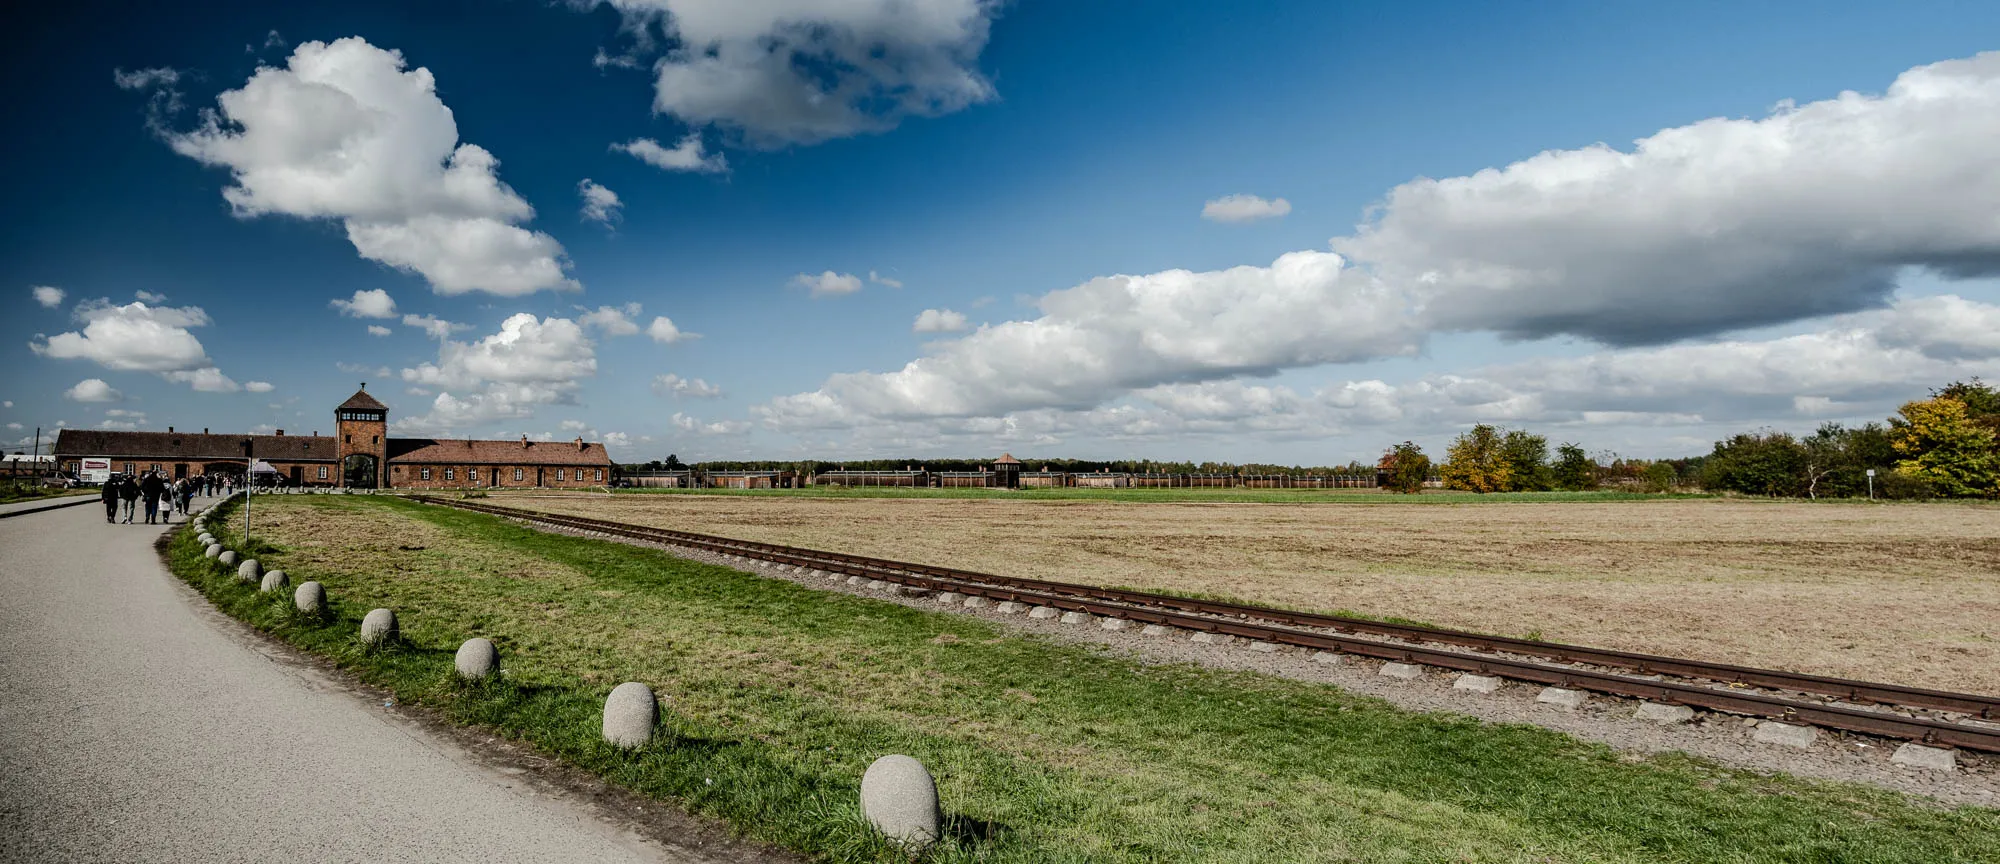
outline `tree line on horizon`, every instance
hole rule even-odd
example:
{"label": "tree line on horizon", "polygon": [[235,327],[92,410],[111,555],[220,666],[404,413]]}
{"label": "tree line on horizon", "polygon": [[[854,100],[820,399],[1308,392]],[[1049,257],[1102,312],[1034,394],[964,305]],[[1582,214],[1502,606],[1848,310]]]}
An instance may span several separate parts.
{"label": "tree line on horizon", "polygon": [[[1376,468],[1357,461],[1341,466],[1289,466],[1266,463],[1248,463],[1145,460],[1087,460],[1063,458],[1021,459],[1023,472],[1040,472],[1045,466],[1050,472],[1071,473],[1128,473],[1246,475],[1372,475]],[[814,474],[832,471],[884,471],[925,470],[937,472],[974,472],[991,468],[994,459],[952,458],[844,460],[724,460],[684,463],[671,454],[667,459],[619,466],[624,470],[642,471],[702,470],[707,471],[795,471],[801,474]]]}
{"label": "tree line on horizon", "polygon": [[[1564,441],[1551,450],[1547,436],[1481,423],[1454,438],[1439,463],[1409,440],[1389,448],[1375,463],[1313,466],[1205,461],[1022,459],[1022,471],[1240,475],[1375,475],[1392,491],[1417,492],[1433,481],[1448,489],[1481,493],[1597,490],[1607,488],[1660,493],[1689,489],[1772,497],[1861,497],[1872,492],[1868,470],[1874,470],[1872,495],[1894,499],[2000,497],[2000,390],[1975,378],[1932,390],[1929,398],[1905,403],[1894,417],[1853,427],[1830,421],[1805,437],[1766,428],[1743,432],[1715,444],[1710,454],[1658,460],[1623,458],[1609,452],[1591,455],[1578,443]],[[977,471],[991,467],[992,459],[724,460],[687,464],[670,454],[667,459],[620,465],[623,471],[794,471],[803,475],[835,471]]]}
{"label": "tree line on horizon", "polygon": [[1577,443],[1560,444],[1551,460],[1546,437],[1482,423],[1459,435],[1447,448],[1445,461],[1433,467],[1421,448],[1409,441],[1388,449],[1380,461],[1386,487],[1405,492],[1420,491],[1426,477],[1435,474],[1445,488],[1479,493],[1565,490],[1579,492],[1608,486],[1661,493],[1687,488],[1770,497],[1875,497],[1897,499],[2000,497],[2000,391],[1975,378],[1932,390],[1929,398],[1908,402],[1884,422],[1850,427],[1830,421],[1805,437],[1770,429],[1742,432],[1720,442],[1705,456],[1665,460],[1591,459]]}

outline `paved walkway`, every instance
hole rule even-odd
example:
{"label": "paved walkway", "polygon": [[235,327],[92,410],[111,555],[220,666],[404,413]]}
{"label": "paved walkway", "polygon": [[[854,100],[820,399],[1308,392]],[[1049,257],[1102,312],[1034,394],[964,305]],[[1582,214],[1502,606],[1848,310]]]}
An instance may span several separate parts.
{"label": "paved walkway", "polygon": [[618,862],[690,860],[603,821],[570,799],[552,799],[397,717],[364,703],[315,671],[273,661],[164,570],[152,548],[161,527],[105,524],[97,507],[76,507],[0,520],[0,861],[203,862],[239,861]]}
{"label": "paved walkway", "polygon": [[98,504],[98,513],[102,514],[101,500],[95,494],[88,496],[70,496],[46,498],[0,504],[0,517],[22,515],[47,509],[54,509],[70,506],[78,506],[80,501],[88,501]]}

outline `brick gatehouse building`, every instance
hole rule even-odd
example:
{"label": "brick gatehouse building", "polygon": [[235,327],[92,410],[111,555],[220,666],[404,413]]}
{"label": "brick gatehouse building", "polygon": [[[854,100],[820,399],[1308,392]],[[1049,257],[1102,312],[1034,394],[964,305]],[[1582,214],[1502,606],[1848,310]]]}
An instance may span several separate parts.
{"label": "brick gatehouse building", "polygon": [[444,488],[589,487],[609,483],[613,465],[601,443],[529,441],[389,437],[387,426],[387,406],[367,393],[364,386],[335,409],[334,435],[252,435],[177,432],[139,432],[63,429],[53,451],[64,469],[75,472],[84,458],[108,458],[113,471],[127,473],[157,470],[174,479],[222,472],[242,477],[248,459],[269,464],[286,485],[314,487],[385,488]]}

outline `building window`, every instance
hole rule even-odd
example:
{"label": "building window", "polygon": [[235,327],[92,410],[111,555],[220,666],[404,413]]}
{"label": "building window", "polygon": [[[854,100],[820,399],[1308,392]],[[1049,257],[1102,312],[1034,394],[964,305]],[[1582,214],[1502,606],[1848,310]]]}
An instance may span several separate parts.
{"label": "building window", "polygon": [[478,470],[477,468],[470,468],[468,471],[468,479],[470,482],[477,483],[479,479]]}
{"label": "building window", "polygon": [[566,480],[566,474],[565,469],[561,469],[559,468],[557,472],[557,480],[560,482]]}
{"label": "building window", "polygon": [[426,481],[431,480],[431,468],[425,467],[420,469],[420,479]]}
{"label": "building window", "polygon": [[444,469],[443,479],[447,481],[451,481],[455,479],[455,469]]}
{"label": "building window", "polygon": [[163,467],[161,463],[152,463],[149,470],[153,472],[161,472]]}
{"label": "building window", "polygon": [[130,475],[136,474],[136,468],[135,463],[129,462],[124,463],[124,469],[123,474]]}
{"label": "building window", "polygon": [[317,476],[318,479],[323,481],[328,479],[329,470],[327,466],[322,465],[318,467]]}
{"label": "building window", "polygon": [[379,443],[379,436],[371,436],[371,444],[375,444]]}
{"label": "building window", "polygon": [[344,443],[352,443],[352,434],[344,434]]}
{"label": "building window", "polygon": [[604,477],[603,469],[595,469],[595,480],[599,482],[603,481]]}
{"label": "building window", "polygon": [[514,471],[514,479],[516,482],[520,482],[524,480],[524,469],[516,468]]}

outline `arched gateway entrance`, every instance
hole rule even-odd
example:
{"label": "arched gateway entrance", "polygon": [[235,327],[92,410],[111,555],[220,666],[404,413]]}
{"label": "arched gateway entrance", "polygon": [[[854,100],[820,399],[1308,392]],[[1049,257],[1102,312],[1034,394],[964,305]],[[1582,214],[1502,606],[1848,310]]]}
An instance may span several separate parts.
{"label": "arched gateway entrance", "polygon": [[361,488],[370,489],[377,488],[379,475],[379,463],[375,456],[364,454],[352,454],[342,461],[342,473],[345,486],[349,488]]}

